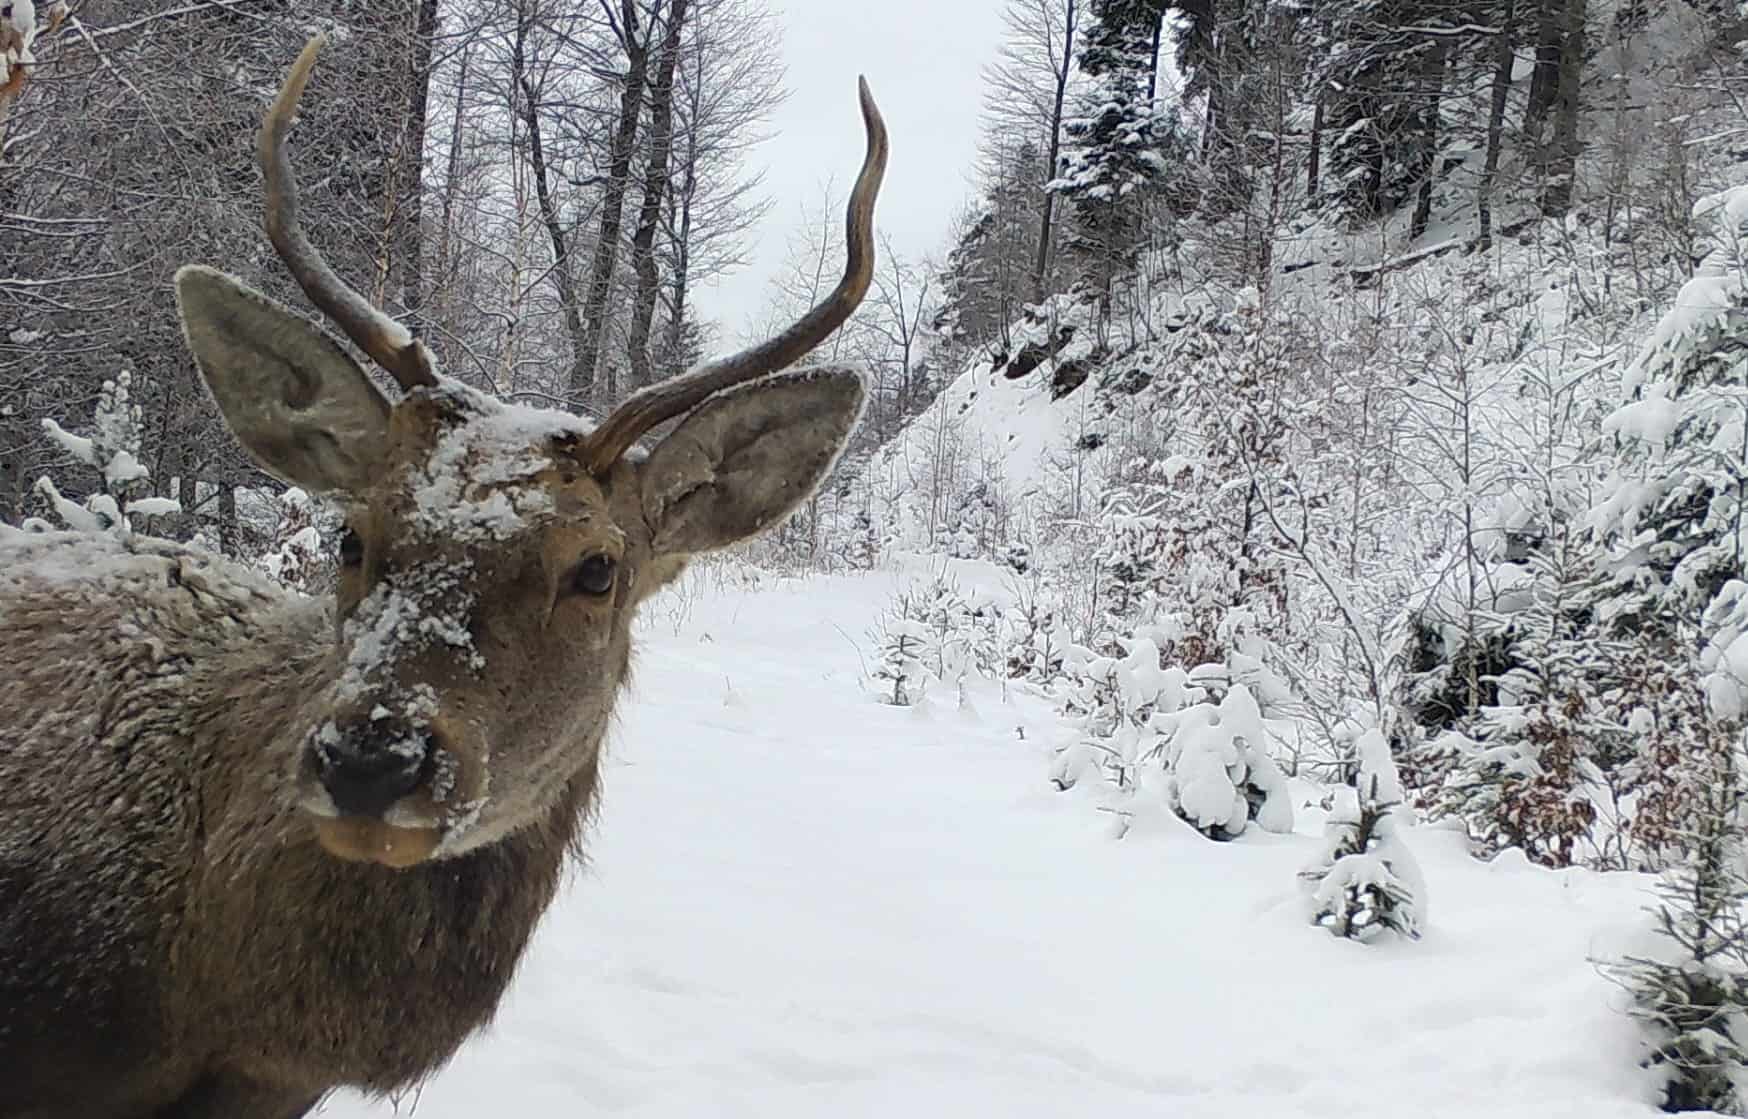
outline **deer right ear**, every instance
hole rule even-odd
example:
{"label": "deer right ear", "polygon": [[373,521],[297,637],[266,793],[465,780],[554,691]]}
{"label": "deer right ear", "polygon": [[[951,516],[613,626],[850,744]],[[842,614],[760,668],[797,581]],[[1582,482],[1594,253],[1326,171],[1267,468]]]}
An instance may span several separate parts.
{"label": "deer right ear", "polygon": [[350,356],[318,327],[224,273],[191,264],[175,273],[175,291],[185,334],[201,374],[228,427],[256,462],[279,478],[313,492],[358,492],[369,481],[386,441],[390,405]]}

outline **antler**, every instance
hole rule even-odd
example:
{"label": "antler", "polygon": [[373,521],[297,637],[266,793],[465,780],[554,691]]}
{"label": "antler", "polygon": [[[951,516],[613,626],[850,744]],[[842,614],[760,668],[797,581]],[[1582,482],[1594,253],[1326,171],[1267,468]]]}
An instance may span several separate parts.
{"label": "antler", "polygon": [[377,310],[360,294],[340,279],[310,242],[299,225],[296,180],[284,148],[285,135],[320,50],[327,44],[326,34],[318,33],[302,50],[266,116],[259,135],[258,156],[265,182],[267,233],[278,254],[312,302],[341,328],[347,337],[393,376],[403,390],[436,384],[432,357],[428,349],[398,322]]}
{"label": "antler", "polygon": [[663,421],[687,412],[721,390],[779,371],[805,356],[850,317],[863,298],[871,282],[874,267],[873,208],[889,154],[886,128],[865,80],[859,79],[859,96],[867,137],[867,152],[846,209],[846,271],[833,291],[784,332],[752,348],[700,365],[676,377],[646,387],[629,396],[587,439],[578,451],[585,466],[595,476],[603,475],[646,432]]}

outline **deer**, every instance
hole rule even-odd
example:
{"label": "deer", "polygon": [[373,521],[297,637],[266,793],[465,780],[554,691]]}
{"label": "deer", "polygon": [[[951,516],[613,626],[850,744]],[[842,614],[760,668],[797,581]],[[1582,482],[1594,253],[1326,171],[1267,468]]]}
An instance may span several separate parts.
{"label": "deer", "polygon": [[847,319],[867,292],[873,270],[873,210],[889,151],[885,126],[864,79],[858,82],[867,153],[846,206],[846,269],[832,292],[776,337],[635,391],[600,421],[510,403],[439,373],[427,345],[338,277],[302,230],[286,137],[325,38],[305,45],[264,117],[258,140],[268,240],[309,301],[399,387],[391,401],[327,330],[219,270],[190,263],[173,277],[178,314],[197,370],[230,433],[266,473],[336,501],[346,518],[332,595],[301,597],[209,551],[143,535],[11,532],[0,553],[0,1075],[0,1115],[8,1119],[292,1119],[342,1087],[388,1097],[422,1085],[492,1018],[533,931],[583,847],[597,795],[603,739],[631,665],[633,615],[698,556],[772,529],[815,491],[859,423],[866,386],[854,366],[796,364]]}

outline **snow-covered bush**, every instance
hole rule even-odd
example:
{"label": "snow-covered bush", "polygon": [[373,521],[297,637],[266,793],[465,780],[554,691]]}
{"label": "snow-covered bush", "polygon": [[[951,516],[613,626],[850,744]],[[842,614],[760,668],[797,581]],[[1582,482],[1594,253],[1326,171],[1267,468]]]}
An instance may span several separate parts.
{"label": "snow-covered bush", "polygon": [[934,543],[936,553],[962,559],[986,558],[995,554],[1004,535],[1005,519],[998,465],[987,461],[984,466],[986,476],[971,483],[941,515]]}
{"label": "snow-covered bush", "polygon": [[1056,604],[1046,593],[1041,580],[1035,577],[1017,584],[1013,604],[1006,614],[1007,623],[1004,640],[1006,675],[1011,679],[1022,679],[1045,685],[1059,677],[1070,645],[1069,636]]}
{"label": "snow-covered bush", "polygon": [[851,514],[849,525],[844,533],[843,556],[846,566],[853,570],[871,570],[877,565],[883,544],[876,531],[872,517],[863,509]]}
{"label": "snow-covered bush", "polygon": [[1385,735],[1376,728],[1360,729],[1350,726],[1353,780],[1333,790],[1323,849],[1317,861],[1300,874],[1307,891],[1311,921],[1337,936],[1368,942],[1387,930],[1417,939],[1425,921],[1427,898],[1424,880],[1403,836],[1403,792]]}
{"label": "snow-covered bush", "polygon": [[1204,665],[1188,673],[1179,666],[1163,667],[1157,629],[1139,632],[1122,642],[1123,656],[1103,656],[1079,646],[1070,649],[1057,696],[1074,734],[1055,758],[1051,778],[1059,789],[1068,789],[1094,776],[1108,787],[1107,807],[1123,819],[1158,809],[1169,810],[1212,839],[1233,839],[1253,821],[1268,831],[1290,831],[1293,817],[1285,778],[1268,751],[1273,736],[1251,683],[1244,679],[1251,666]]}
{"label": "snow-covered bush", "polygon": [[1007,675],[1008,648],[1004,640],[1004,615],[995,602],[982,597],[970,598],[955,582],[943,575],[917,582],[894,596],[872,633],[877,651],[876,663],[871,672],[876,692],[884,701],[903,706],[915,703],[934,682],[958,685],[967,676],[988,679],[1000,679]]}
{"label": "snow-covered bush", "polygon": [[882,701],[895,706],[909,706],[920,698],[933,678],[924,663],[931,643],[931,633],[921,621],[900,615],[888,619],[876,633],[877,659],[872,674]]}
{"label": "snow-covered bush", "polygon": [[1602,869],[1626,869],[1634,865],[1626,850],[1626,816],[1635,748],[1620,701],[1637,680],[1625,671],[1627,645],[1610,639],[1594,622],[1600,581],[1585,549],[1565,535],[1525,559],[1520,608],[1507,621],[1495,624],[1509,668],[1484,680],[1491,701],[1458,722],[1434,743],[1444,751],[1441,780],[1421,788],[1421,802],[1430,816],[1462,819],[1478,854],[1488,857],[1505,847],[1518,847],[1533,861],[1555,868],[1581,863]]}
{"label": "snow-covered bush", "polygon": [[[50,514],[66,529],[126,535],[133,531],[132,518],[161,516],[178,512],[181,506],[173,499],[151,496],[148,469],[141,460],[141,409],[131,398],[132,374],[124,369],[113,379],[104,382],[94,411],[92,430],[88,436],[75,435],[50,418],[42,421],[43,432],[70,458],[94,471],[98,480],[82,503],[66,497],[50,476],[40,476],[33,489]],[[48,531],[58,526],[44,518],[27,518],[22,527],[28,531]]]}
{"label": "snow-covered bush", "polygon": [[331,587],[335,573],[334,559],[324,543],[325,529],[332,533],[334,516],[315,503],[301,488],[291,487],[279,496],[280,519],[267,549],[258,560],[258,566],[271,577],[286,586],[307,594],[319,593]]}
{"label": "snow-covered bush", "polygon": [[1060,790],[1070,789],[1090,775],[1096,775],[1118,792],[1129,793],[1141,779],[1141,767],[1160,768],[1161,736],[1152,719],[1158,709],[1177,711],[1191,701],[1186,674],[1180,668],[1162,669],[1158,645],[1149,635],[1132,636],[1122,656],[1104,656],[1077,645],[1066,651],[1057,697],[1059,707],[1075,735],[1058,753],[1050,778]]}
{"label": "snow-covered bush", "polygon": [[1231,684],[1217,704],[1204,699],[1182,711],[1157,719],[1162,729],[1169,728],[1163,758],[1169,778],[1165,786],[1169,805],[1184,819],[1210,838],[1227,839],[1241,834],[1251,819],[1268,832],[1289,832],[1293,826],[1293,814],[1285,777],[1267,751],[1271,737],[1256,699],[1244,683]]}

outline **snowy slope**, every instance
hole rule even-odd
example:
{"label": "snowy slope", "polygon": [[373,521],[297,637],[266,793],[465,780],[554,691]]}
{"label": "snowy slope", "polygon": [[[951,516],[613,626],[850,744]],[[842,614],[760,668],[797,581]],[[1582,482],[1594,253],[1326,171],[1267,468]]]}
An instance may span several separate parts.
{"label": "snowy slope", "polygon": [[[1477,865],[1448,831],[1412,833],[1432,894],[1426,939],[1368,947],[1338,941],[1304,924],[1293,874],[1314,851],[1318,812],[1302,811],[1298,834],[1215,845],[1182,828],[1110,840],[1100,815],[1045,782],[1052,716],[1037,699],[975,695],[972,708],[889,709],[864,698],[856,646],[897,576],[881,573],[743,591],[697,584],[651,617],[632,703],[614,748],[591,860],[550,915],[496,1023],[419,1095],[421,1119],[502,1115],[750,1116],[1344,1116],[1650,1116],[1620,996],[1586,959],[1619,951],[1639,934],[1643,879],[1533,869],[1515,857]],[[327,1104],[330,1117],[390,1116],[395,1108],[348,1097]]]}
{"label": "snowy slope", "polygon": [[1028,345],[1046,345],[1060,329],[1075,335],[1020,378],[1006,375],[1011,367],[978,350],[970,354],[928,407],[869,460],[856,484],[885,499],[870,502],[882,534],[901,546],[927,549],[932,543],[927,527],[932,497],[942,502],[935,512],[944,516],[979,479],[987,479],[1002,491],[1008,505],[1026,519],[1025,508],[1043,500],[1053,471],[1072,468],[1087,458],[1075,448],[1077,438],[1102,411],[1089,385],[1059,398],[1052,393],[1051,378],[1064,363],[1087,360],[1096,348],[1086,306],[1053,297],[1035,317],[1025,315],[1012,326],[1010,358],[1017,358]]}

